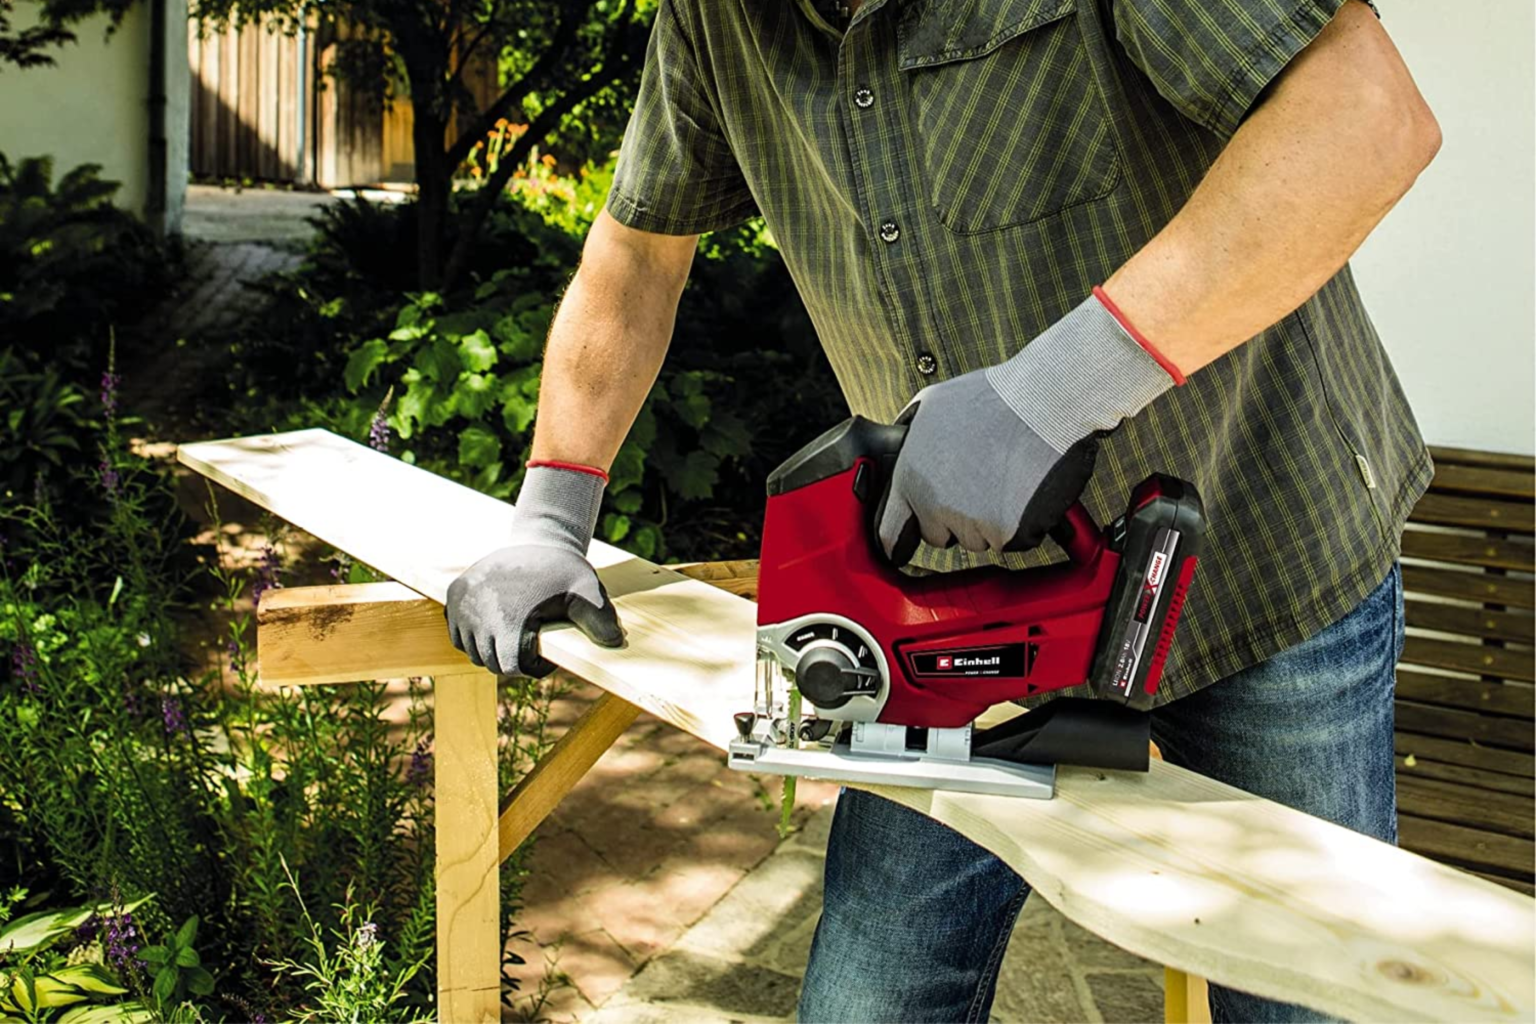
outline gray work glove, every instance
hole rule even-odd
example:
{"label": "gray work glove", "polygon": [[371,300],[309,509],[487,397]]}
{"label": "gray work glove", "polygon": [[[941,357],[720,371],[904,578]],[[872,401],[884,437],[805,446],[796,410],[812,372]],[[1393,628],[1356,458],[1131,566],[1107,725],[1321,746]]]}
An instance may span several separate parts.
{"label": "gray work glove", "polygon": [[543,677],[557,667],[539,654],[538,629],[547,622],[570,620],[594,643],[617,648],[624,639],[615,609],[586,555],[597,522],[605,479],[594,471],[535,464],[527,470],[514,512],[511,543],[474,563],[449,586],[445,610],[452,643],[476,664],[499,674]]}
{"label": "gray work glove", "polygon": [[956,543],[972,552],[1021,551],[1038,545],[1080,495],[1092,473],[1099,439],[1174,385],[1176,369],[1165,369],[1123,326],[1096,296],[1091,296],[1005,362],[923,388],[902,415],[910,421],[878,525],[880,544],[895,564],[906,564],[921,540],[940,548]]}

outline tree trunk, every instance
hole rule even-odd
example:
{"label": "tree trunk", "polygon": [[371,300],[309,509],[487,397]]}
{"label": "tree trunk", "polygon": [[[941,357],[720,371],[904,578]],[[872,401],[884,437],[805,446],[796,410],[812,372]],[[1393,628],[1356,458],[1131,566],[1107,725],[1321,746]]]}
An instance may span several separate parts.
{"label": "tree trunk", "polygon": [[447,165],[445,150],[446,124],[436,112],[436,104],[429,101],[413,104],[413,136],[418,193],[416,208],[418,286],[425,290],[436,290],[442,285],[446,253],[445,249],[453,168]]}

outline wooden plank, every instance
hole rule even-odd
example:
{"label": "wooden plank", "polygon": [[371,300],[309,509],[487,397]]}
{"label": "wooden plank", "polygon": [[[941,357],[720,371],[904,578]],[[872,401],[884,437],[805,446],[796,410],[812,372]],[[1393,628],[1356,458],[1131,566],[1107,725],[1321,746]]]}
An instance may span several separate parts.
{"label": "wooden plank", "polygon": [[1472,741],[1481,745],[1530,752],[1533,745],[1532,722],[1528,720],[1487,715],[1450,708],[1422,705],[1398,699],[1395,706],[1396,727],[1404,732]]}
{"label": "wooden plank", "polygon": [[1530,877],[1532,865],[1536,860],[1536,845],[1529,839],[1500,835],[1444,821],[1432,820],[1405,813],[1399,813],[1399,844],[1405,849],[1436,859],[1520,878]]}
{"label": "wooden plank", "polygon": [[[1532,901],[1498,886],[1165,763],[1155,762],[1146,774],[1061,768],[1056,799],[1046,801],[932,791],[869,787],[961,832],[1002,858],[1070,919],[1133,953],[1193,974],[1343,1017],[1520,1021],[1536,1015],[1530,980],[1536,932]],[[181,461],[416,590],[441,601],[455,576],[505,537],[510,506],[323,431],[307,431],[182,446]],[[600,649],[568,626],[546,628],[540,642],[549,659],[720,748],[735,734],[730,714],[750,705],[755,672],[755,609],[751,603],[604,545],[594,543],[591,554],[627,628],[624,648]]]}
{"label": "wooden plank", "polygon": [[731,560],[703,563],[691,563],[672,565],[666,567],[691,578],[702,580],[727,592],[754,600],[757,594],[758,560],[748,560]]}
{"label": "wooden plank", "polygon": [[1211,1024],[1208,987],[1206,980],[1172,968],[1165,968],[1164,991],[1164,1008],[1165,1024]]}
{"label": "wooden plank", "polygon": [[1478,529],[1530,533],[1536,530],[1536,507],[1529,502],[1499,500],[1490,498],[1460,496],[1431,492],[1422,496],[1413,509],[1410,517],[1412,522]]}
{"label": "wooden plank", "polygon": [[1517,879],[1484,872],[1471,872],[1496,884],[1502,885],[1528,896],[1536,895],[1536,883],[1529,879]]}
{"label": "wooden plank", "polygon": [[433,680],[436,860],[437,864],[438,1007],[441,1021],[500,1022],[501,941],[499,915],[499,864],[496,825],[497,815],[496,676],[480,668],[464,674],[439,676]]}
{"label": "wooden plank", "polygon": [[502,803],[499,819],[499,859],[505,861],[628,727],[639,713],[639,707],[605,692],[590,705],[578,720],[519,783]]}
{"label": "wooden plank", "polygon": [[1528,608],[1536,607],[1536,591],[1529,580],[1511,578],[1484,572],[1406,564],[1402,567],[1405,592],[1415,593],[1511,607]]}
{"label": "wooden plank", "polygon": [[1536,781],[1529,777],[1523,777],[1414,757],[1413,765],[1408,765],[1406,756],[1400,754],[1396,759],[1396,772],[1399,780],[1405,777],[1430,779],[1461,783],[1476,788],[1522,796],[1529,803],[1532,798],[1536,798]]}
{"label": "wooden plank", "polygon": [[1430,446],[1430,453],[1436,464],[1473,466],[1520,471],[1528,474],[1536,472],[1536,458],[1526,455],[1478,450],[1444,446]]}
{"label": "wooden plank", "polygon": [[1411,529],[1403,533],[1402,554],[1406,557],[1442,562],[1527,572],[1533,572],[1533,549],[1531,544],[1485,537]]}
{"label": "wooden plank", "polygon": [[369,679],[470,672],[476,668],[467,656],[452,646],[445,628],[442,605],[394,582],[281,589],[266,593],[257,611],[257,649],[262,686],[313,685]]}
{"label": "wooden plank", "polygon": [[1536,681],[1536,664],[1529,650],[1503,648],[1409,635],[1405,641],[1401,663],[1529,682]]}
{"label": "wooden plank", "polygon": [[1399,810],[1417,817],[1438,820],[1515,837],[1536,838],[1536,819],[1529,799],[1511,794],[1495,793],[1482,789],[1457,783],[1400,776],[1397,780],[1397,794]]}
{"label": "wooden plank", "polygon": [[1490,714],[1524,718],[1527,726],[1536,714],[1536,691],[1532,687],[1518,684],[1488,682],[1472,679],[1456,678],[1406,670],[1398,668],[1396,694],[1399,699]]}
{"label": "wooden plank", "polygon": [[1530,645],[1536,637],[1536,617],[1527,612],[1523,613],[1480,609],[1425,601],[1407,600],[1405,604],[1406,622],[1409,627],[1479,638],[1505,640]]}
{"label": "wooden plank", "polygon": [[1421,762],[1426,760],[1463,766],[1525,778],[1533,776],[1533,759],[1532,754],[1481,746],[1463,739],[1448,739],[1409,732],[1399,728],[1395,734],[1395,752],[1405,756],[1411,755]]}
{"label": "wooden plank", "polygon": [[1531,500],[1536,498],[1536,475],[1529,471],[1447,464],[1437,464],[1431,487],[1432,491],[1477,494]]}

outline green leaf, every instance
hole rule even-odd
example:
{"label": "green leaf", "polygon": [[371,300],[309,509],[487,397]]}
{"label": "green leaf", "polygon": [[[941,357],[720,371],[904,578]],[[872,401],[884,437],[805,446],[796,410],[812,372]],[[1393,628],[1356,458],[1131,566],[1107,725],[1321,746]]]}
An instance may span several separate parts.
{"label": "green leaf", "polygon": [[191,915],[183,924],[178,931],[176,937],[176,945],[180,947],[189,947],[194,943],[199,923],[198,915]]}
{"label": "green leaf", "polygon": [[661,547],[661,535],[659,529],[651,524],[643,527],[632,535],[629,543],[626,547],[642,558],[654,559]]}
{"label": "green leaf", "polygon": [[643,499],[639,489],[632,488],[611,496],[611,503],[617,511],[627,514],[634,514],[640,511]]}
{"label": "green leaf", "polygon": [[173,1000],[178,985],[179,971],[173,966],[164,966],[156,975],[153,987],[153,996],[163,1007]]}
{"label": "green leaf", "polygon": [[133,1001],[111,1005],[77,1006],[66,1011],[58,1020],[57,1024],[147,1024],[154,1019],[154,1015],[139,1002]]}
{"label": "green leaf", "polygon": [[690,452],[680,467],[674,465],[667,474],[669,487],[682,498],[690,500],[700,500],[710,497],[718,478],[719,461],[713,454],[696,450]]}
{"label": "green leaf", "polygon": [[196,950],[188,946],[179,947],[175,956],[175,966],[188,968],[200,966],[200,956]]}
{"label": "green leaf", "polygon": [[452,342],[443,338],[436,338],[431,345],[424,348],[417,353],[415,365],[428,378],[446,387],[454,382],[463,368],[463,363],[457,346]]}
{"label": "green leaf", "polygon": [[751,451],[752,435],[744,420],[730,412],[716,412],[711,419],[706,430],[701,434],[700,441],[703,448],[721,459],[738,458],[745,456]]}
{"label": "green leaf", "polygon": [[414,303],[407,303],[398,310],[395,324],[396,328],[414,326],[420,319],[422,312],[422,308]]}
{"label": "green leaf", "polygon": [[615,493],[624,491],[639,484],[643,479],[645,456],[640,447],[631,441],[626,441],[619,450],[609,471],[609,491]]}
{"label": "green leaf", "polygon": [[51,972],[51,976],[84,992],[99,995],[123,995],[129,990],[118,984],[115,978],[99,965],[88,963],[84,963],[65,967]]}
{"label": "green leaf", "polygon": [[207,996],[213,992],[215,985],[213,976],[205,969],[201,967],[194,967],[187,974],[188,987],[193,994],[201,996]]}
{"label": "green leaf", "polygon": [[[71,932],[89,919],[92,913],[110,913],[114,909],[109,902],[93,905],[38,912],[15,919],[0,930],[0,953],[23,953],[47,945],[63,934]],[[49,616],[39,620],[33,627],[39,632],[52,627],[53,617]],[[123,909],[129,913],[147,902],[150,897],[146,896],[126,905]]]}
{"label": "green leaf", "polygon": [[502,448],[500,438],[483,427],[472,425],[459,433],[458,459],[461,465],[473,468],[479,468],[497,465],[501,462],[501,454]]}
{"label": "green leaf", "polygon": [[619,544],[630,531],[631,521],[629,516],[610,513],[604,516],[602,526],[602,532],[608,542],[614,544]]}
{"label": "green leaf", "polygon": [[376,369],[389,359],[389,348],[386,342],[380,339],[371,339],[352,351],[343,374],[344,382],[350,392],[355,393],[365,386]]}
{"label": "green leaf", "polygon": [[167,963],[170,958],[170,950],[164,945],[157,945],[147,946],[138,953],[138,959],[150,964],[163,965]]}
{"label": "green leaf", "polygon": [[697,430],[701,430],[709,420],[711,411],[711,402],[707,395],[695,392],[691,394],[685,394],[670,407],[685,424]]}
{"label": "green leaf", "polygon": [[498,397],[497,379],[494,375],[481,373],[466,373],[461,376],[454,389],[453,398],[457,412],[465,418],[475,420],[482,419],[495,403]]}
{"label": "green leaf", "polygon": [[460,340],[460,348],[464,366],[473,372],[483,372],[493,368],[497,359],[497,350],[484,329],[474,331]]}

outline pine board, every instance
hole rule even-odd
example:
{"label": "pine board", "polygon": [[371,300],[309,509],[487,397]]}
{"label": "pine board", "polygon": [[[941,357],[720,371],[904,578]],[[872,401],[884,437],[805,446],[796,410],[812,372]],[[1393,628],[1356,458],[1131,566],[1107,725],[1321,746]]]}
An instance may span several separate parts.
{"label": "pine board", "polygon": [[[894,789],[877,790],[960,831],[1019,869],[1041,895],[1075,921],[1132,952],[1200,976],[1345,1017],[1400,1020],[1526,1020],[1536,1016],[1532,987],[1536,934],[1530,898],[1158,761],[1147,775],[1062,769],[1056,800],[1043,801]],[[463,568],[501,542],[511,507],[319,429],[182,446],[180,461],[436,601]],[[599,543],[591,552],[627,628],[623,650],[598,649],[570,627],[545,631],[542,649],[554,662],[720,748],[734,734],[730,714],[749,705],[753,682],[755,611],[750,602]]]}

